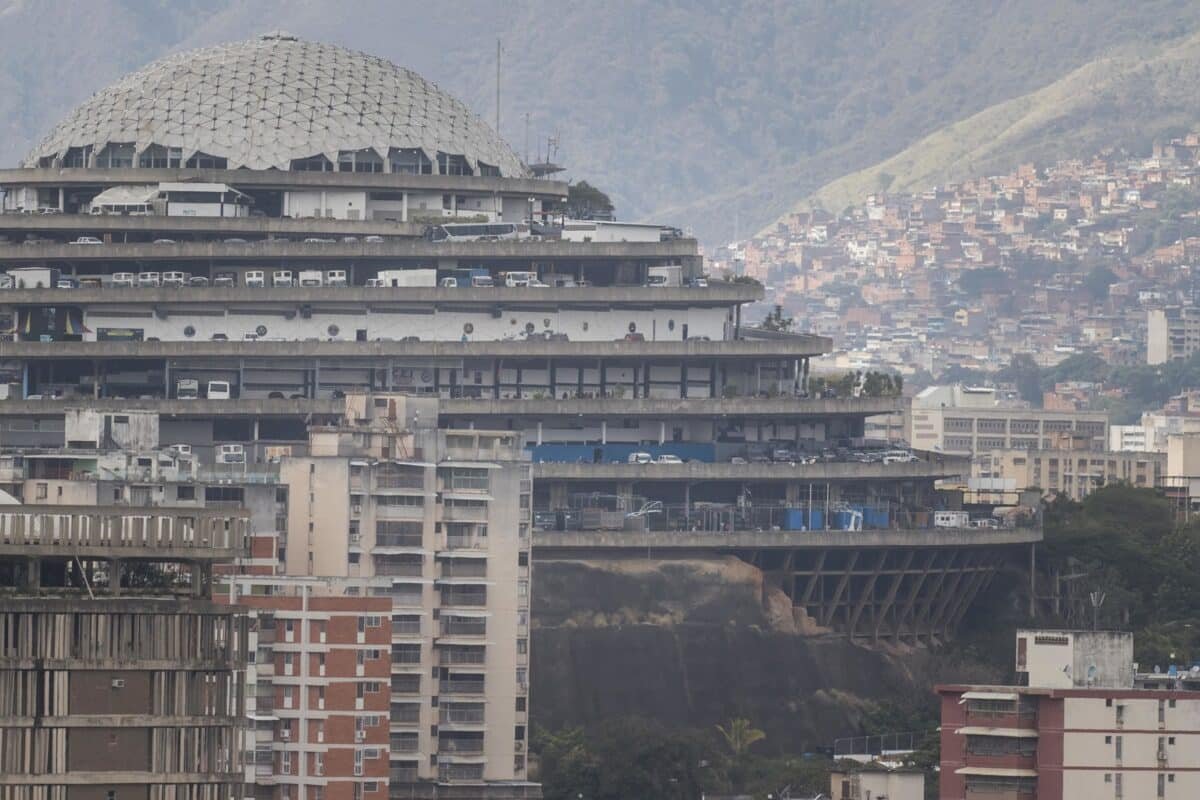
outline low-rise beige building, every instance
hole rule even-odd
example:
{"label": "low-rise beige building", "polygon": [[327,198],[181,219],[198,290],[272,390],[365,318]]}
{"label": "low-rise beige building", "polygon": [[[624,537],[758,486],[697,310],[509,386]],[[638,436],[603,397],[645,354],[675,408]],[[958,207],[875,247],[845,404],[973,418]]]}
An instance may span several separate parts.
{"label": "low-rise beige building", "polygon": [[909,441],[914,448],[960,455],[973,455],[987,451],[1009,449],[1048,449],[1056,446],[1063,437],[1083,437],[1089,449],[1104,450],[1108,436],[1108,418],[1105,412],[1052,411],[1025,407],[1000,401],[994,388],[955,386],[930,386],[913,398],[909,421]]}
{"label": "low-rise beige building", "polygon": [[1152,488],[1158,486],[1167,470],[1167,457],[1164,453],[1096,451],[1068,448],[1026,450],[1009,448],[988,451],[972,459],[972,477],[1010,480],[1014,491],[1035,488],[1079,500],[1100,487],[1115,483],[1127,483],[1135,487]]}

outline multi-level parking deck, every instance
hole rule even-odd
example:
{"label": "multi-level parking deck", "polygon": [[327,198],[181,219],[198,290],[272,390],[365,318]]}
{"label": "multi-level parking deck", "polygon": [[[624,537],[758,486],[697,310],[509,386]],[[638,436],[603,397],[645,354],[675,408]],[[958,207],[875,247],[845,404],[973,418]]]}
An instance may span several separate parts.
{"label": "multi-level parking deck", "polygon": [[1039,525],[978,530],[951,528],[785,532],[732,530],[727,532],[538,531],[534,537],[535,556],[539,561],[614,558],[666,560],[709,557],[716,554],[734,555],[762,569],[769,581],[782,589],[797,607],[819,626],[835,628],[857,638],[938,642],[950,637],[972,602],[1006,563],[1021,557],[1043,539]]}

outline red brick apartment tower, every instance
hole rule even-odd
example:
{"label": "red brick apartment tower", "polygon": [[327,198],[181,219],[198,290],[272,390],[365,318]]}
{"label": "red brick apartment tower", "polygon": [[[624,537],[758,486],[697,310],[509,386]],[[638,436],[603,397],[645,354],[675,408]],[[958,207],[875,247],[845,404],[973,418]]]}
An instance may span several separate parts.
{"label": "red brick apartment tower", "polygon": [[941,699],[941,800],[1194,800],[1200,797],[1200,672],[1173,669],[1167,673],[1139,674],[1133,661],[1132,635],[1101,631],[1017,631],[1016,670],[1030,686],[978,686],[952,685],[936,687]]}
{"label": "red brick apartment tower", "polygon": [[371,593],[370,581],[358,579],[264,578],[245,576],[235,579],[237,605],[252,611],[257,648],[252,677],[256,686],[250,712],[255,731],[246,749],[254,749],[252,782],[259,800],[386,800],[389,791],[391,646],[391,598]]}

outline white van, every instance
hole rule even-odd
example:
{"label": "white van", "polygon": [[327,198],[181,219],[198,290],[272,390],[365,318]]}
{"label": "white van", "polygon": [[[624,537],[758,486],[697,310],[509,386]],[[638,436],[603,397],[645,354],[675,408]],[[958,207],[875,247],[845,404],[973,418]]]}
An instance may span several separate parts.
{"label": "white van", "polygon": [[536,272],[520,271],[512,271],[504,274],[504,285],[509,288],[528,287],[538,280]]}
{"label": "white van", "polygon": [[293,286],[293,276],[291,271],[285,270],[273,271],[272,278],[272,287],[289,287]]}
{"label": "white van", "polygon": [[244,284],[247,288],[265,288],[265,272],[258,270],[252,270],[245,273]]}
{"label": "white van", "polygon": [[492,276],[482,275],[471,276],[471,286],[474,288],[489,288],[494,287],[495,284]]}
{"label": "white van", "polygon": [[215,460],[219,464],[244,464],[246,461],[245,450],[243,444],[219,444],[216,448]]}
{"label": "white van", "polygon": [[188,277],[185,273],[176,271],[162,273],[161,284],[164,287],[174,287],[178,288],[184,286],[187,281]]}
{"label": "white van", "polygon": [[325,274],[325,284],[331,286],[344,287],[348,285],[347,272],[344,270],[328,270]]}
{"label": "white van", "polygon": [[138,275],[138,286],[144,288],[160,287],[161,279],[160,272],[143,272]]}
{"label": "white van", "polygon": [[111,284],[112,288],[125,287],[133,287],[138,279],[134,273],[124,272],[119,272],[112,275]]}
{"label": "white van", "polygon": [[226,400],[231,399],[231,390],[230,383],[226,381],[209,381],[207,385],[207,398],[211,400]]}
{"label": "white van", "polygon": [[[320,270],[303,270],[298,273],[298,285],[301,287],[320,287],[324,285],[324,273]],[[280,274],[276,272],[276,277]]]}
{"label": "white van", "polygon": [[634,452],[629,454],[627,459],[627,463],[632,464],[648,464],[653,463],[654,460],[650,453],[646,452]]}

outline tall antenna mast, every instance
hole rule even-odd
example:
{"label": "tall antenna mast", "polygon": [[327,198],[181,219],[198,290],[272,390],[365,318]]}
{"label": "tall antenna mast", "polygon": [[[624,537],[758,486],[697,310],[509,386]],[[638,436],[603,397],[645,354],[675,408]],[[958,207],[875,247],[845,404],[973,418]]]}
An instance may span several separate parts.
{"label": "tall antenna mast", "polygon": [[500,120],[501,114],[500,110],[501,86],[501,40],[497,37],[496,48],[496,95],[495,124],[496,132],[499,137],[500,131]]}

